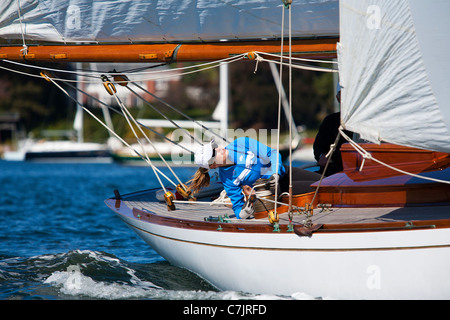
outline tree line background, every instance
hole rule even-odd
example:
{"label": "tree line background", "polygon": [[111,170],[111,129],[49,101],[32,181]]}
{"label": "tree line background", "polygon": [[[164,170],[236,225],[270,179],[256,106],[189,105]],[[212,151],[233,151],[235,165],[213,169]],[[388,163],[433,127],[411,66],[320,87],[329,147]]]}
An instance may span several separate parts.
{"label": "tree line background", "polygon": [[[52,84],[44,80],[10,72],[2,69],[0,73],[0,114],[15,113],[20,114],[20,123],[26,131],[38,138],[42,130],[56,129],[60,130],[72,128],[76,107],[75,103],[68,98]],[[272,129],[277,127],[278,92],[269,67],[266,63],[260,63],[255,74],[255,61],[241,61],[230,64],[229,70],[230,90],[230,103],[229,122],[230,128],[255,129],[265,128]],[[293,116],[297,125],[301,125],[313,135],[324,117],[334,111],[334,100],[335,92],[332,74],[293,69]],[[164,98],[167,102],[193,117],[200,120],[211,120],[211,116],[219,98],[219,68],[184,76],[182,80],[171,86],[168,96]],[[108,136],[107,131],[87,115],[84,118],[85,125],[84,136],[86,141],[104,141]],[[126,137],[131,135],[121,115],[112,113],[113,121],[119,134]],[[160,118],[162,117],[150,108],[131,108],[132,112],[140,117]],[[193,99],[187,92],[189,87],[201,88],[200,99]],[[288,72],[286,67],[283,72],[283,82],[287,94],[288,90]],[[181,117],[170,110],[160,110],[175,120]],[[11,138],[7,132],[2,131],[0,135],[0,144]],[[91,108],[101,119],[102,114],[99,108]],[[71,66],[62,64],[55,67],[69,69]],[[25,70],[37,74],[36,69]],[[287,122],[283,120],[282,125],[284,129]]]}

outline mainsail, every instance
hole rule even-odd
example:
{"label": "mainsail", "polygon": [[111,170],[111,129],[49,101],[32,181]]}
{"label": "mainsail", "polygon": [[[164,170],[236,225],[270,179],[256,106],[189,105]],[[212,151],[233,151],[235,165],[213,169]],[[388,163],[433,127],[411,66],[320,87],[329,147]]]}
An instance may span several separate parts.
{"label": "mainsail", "polygon": [[450,68],[450,42],[448,37],[450,33],[450,2],[446,0],[425,1],[417,0],[340,0],[340,41],[338,48],[340,83],[343,88],[342,93],[341,119],[346,129],[359,133],[364,139],[377,143],[383,141],[396,144],[450,153],[450,83],[448,79]]}
{"label": "mainsail", "polygon": [[[281,0],[148,0],[141,1],[129,0],[72,0],[68,1],[52,0],[2,0],[0,4],[0,38],[11,39],[22,39],[22,33],[26,40],[47,41],[68,43],[79,42],[157,42],[180,41],[201,41],[265,39],[279,38],[281,27],[281,10],[276,9],[283,5]],[[293,37],[314,37],[338,35],[338,0],[304,1],[293,1],[292,7],[296,15],[292,27]],[[20,3],[20,17],[17,8],[17,3]]]}
{"label": "mainsail", "polygon": [[[282,28],[281,20],[283,4],[281,0],[124,0],[119,1],[87,0],[72,0],[68,1],[48,0],[5,0],[0,2],[0,45],[0,58],[14,60],[50,61],[54,60],[73,61],[104,61],[127,62],[185,61],[216,60],[251,51],[279,52],[279,40]],[[292,51],[294,55],[331,57],[335,57],[335,46],[339,32],[339,0],[303,0],[295,2],[290,6],[295,15],[291,26],[293,42]]]}
{"label": "mainsail", "polygon": [[[120,42],[157,41],[161,42],[174,41],[207,41],[223,39],[242,40],[280,37],[281,11],[276,9],[283,4],[280,0],[154,0],[137,1],[133,0],[73,0],[67,1],[49,0],[4,0],[0,4],[0,37],[8,39],[21,39],[23,33],[25,38],[40,41],[69,42]],[[292,27],[295,37],[327,36],[338,34],[338,0],[302,1],[294,1],[292,5],[297,15]],[[20,18],[17,7],[20,2]]]}

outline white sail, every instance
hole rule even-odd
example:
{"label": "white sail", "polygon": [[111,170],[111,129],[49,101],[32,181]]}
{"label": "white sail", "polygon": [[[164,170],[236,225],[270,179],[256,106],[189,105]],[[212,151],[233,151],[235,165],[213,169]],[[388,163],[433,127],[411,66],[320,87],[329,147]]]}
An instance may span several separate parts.
{"label": "white sail", "polygon": [[448,78],[450,71],[450,19],[450,1],[446,0],[425,1],[421,0],[340,0],[340,42],[338,46],[340,81],[343,88],[342,93],[341,119],[346,129],[359,133],[363,138],[373,142],[387,141],[391,143],[437,151],[450,152],[450,82]]}
{"label": "white sail", "polygon": [[[130,42],[143,41],[150,42],[216,40],[259,39],[280,37],[282,0],[109,0],[1,0],[0,5],[0,38],[21,40],[23,36],[27,40],[63,42]],[[338,0],[303,0],[294,2],[292,8],[296,18],[293,22],[293,37],[337,36],[339,31]],[[20,2],[20,18],[17,7]]]}

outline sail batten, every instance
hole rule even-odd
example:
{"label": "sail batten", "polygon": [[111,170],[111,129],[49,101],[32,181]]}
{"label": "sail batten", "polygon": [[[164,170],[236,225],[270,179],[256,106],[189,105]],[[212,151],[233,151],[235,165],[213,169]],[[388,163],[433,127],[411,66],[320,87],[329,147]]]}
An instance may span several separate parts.
{"label": "sail batten", "polygon": [[378,143],[383,141],[401,145],[437,151],[450,152],[450,87],[447,77],[450,70],[450,61],[448,57],[450,50],[448,35],[450,31],[450,23],[446,17],[450,12],[450,2],[439,0],[425,2],[416,0],[399,0],[394,2],[387,0],[343,0],[340,4],[340,41],[338,45],[339,72],[342,89],[341,118],[345,128],[360,134],[363,139]]}

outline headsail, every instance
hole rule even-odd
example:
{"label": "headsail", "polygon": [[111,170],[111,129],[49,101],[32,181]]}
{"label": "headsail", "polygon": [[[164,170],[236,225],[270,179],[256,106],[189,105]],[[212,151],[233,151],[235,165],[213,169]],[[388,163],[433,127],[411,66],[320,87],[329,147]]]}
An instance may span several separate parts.
{"label": "headsail", "polygon": [[373,142],[385,141],[396,144],[450,153],[450,83],[448,79],[450,68],[450,42],[448,38],[450,31],[450,21],[448,17],[450,10],[450,2],[446,0],[427,1],[415,0],[340,0],[340,40],[338,50],[340,81],[343,88],[342,95],[341,117],[346,129],[359,133],[363,138]]}

